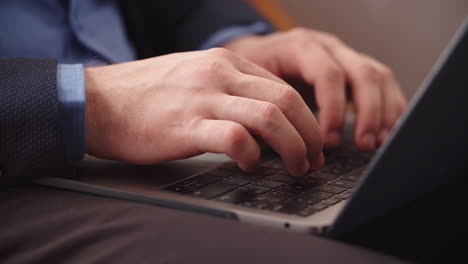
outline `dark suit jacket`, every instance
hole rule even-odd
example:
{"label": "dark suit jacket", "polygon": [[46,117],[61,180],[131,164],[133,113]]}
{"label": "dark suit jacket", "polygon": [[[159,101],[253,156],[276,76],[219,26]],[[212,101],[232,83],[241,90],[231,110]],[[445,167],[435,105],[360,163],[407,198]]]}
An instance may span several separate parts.
{"label": "dark suit jacket", "polygon": [[[0,179],[0,185],[10,185],[27,181],[34,177],[53,174],[68,174],[71,170],[67,164],[61,124],[57,107],[56,76],[56,61],[52,59],[31,59],[8,58],[0,60],[0,169],[4,172]],[[129,37],[136,47],[139,58],[144,58],[168,53],[195,49],[211,34],[222,28],[231,25],[238,25],[263,20],[250,6],[240,0],[221,1],[217,0],[167,0],[153,1],[149,0],[127,1],[121,0],[119,4],[125,21]]]}

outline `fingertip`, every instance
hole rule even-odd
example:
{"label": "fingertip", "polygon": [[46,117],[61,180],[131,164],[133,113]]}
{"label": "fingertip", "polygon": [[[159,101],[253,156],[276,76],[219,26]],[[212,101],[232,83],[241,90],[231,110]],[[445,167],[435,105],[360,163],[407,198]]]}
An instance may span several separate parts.
{"label": "fingertip", "polygon": [[332,130],[325,135],[325,140],[324,142],[327,147],[335,147],[341,144],[341,131],[337,130]]}
{"label": "fingertip", "polygon": [[376,147],[377,141],[376,135],[372,133],[367,133],[365,134],[357,140],[358,145],[358,149],[359,148],[364,151],[374,151]]}
{"label": "fingertip", "polygon": [[304,161],[298,163],[297,166],[290,171],[291,175],[294,176],[299,177],[305,175],[310,169],[310,165],[307,159],[302,160]]}
{"label": "fingertip", "polygon": [[324,165],[325,160],[323,152],[321,152],[319,156],[312,161],[311,162],[311,170],[317,170],[321,169]]}

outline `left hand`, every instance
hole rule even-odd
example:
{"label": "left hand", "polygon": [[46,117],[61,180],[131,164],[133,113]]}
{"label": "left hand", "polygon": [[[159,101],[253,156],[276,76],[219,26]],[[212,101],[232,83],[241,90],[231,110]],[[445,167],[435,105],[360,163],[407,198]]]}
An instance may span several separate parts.
{"label": "left hand", "polygon": [[[298,28],[285,32],[281,32],[263,36],[251,36],[241,37],[226,43],[224,47],[230,49],[239,55],[265,68],[274,74],[282,78],[299,78],[314,87],[315,97],[320,111],[319,120],[324,141],[326,146],[337,146],[340,142],[345,118],[346,96],[346,85],[349,84],[356,113],[356,119],[354,131],[354,139],[357,147],[363,150],[372,151],[385,140],[390,130],[403,112],[406,105],[406,100],[392,72],[389,67],[366,55],[353,50],[335,36],[328,33],[302,28]],[[299,90],[302,95],[305,91]]]}

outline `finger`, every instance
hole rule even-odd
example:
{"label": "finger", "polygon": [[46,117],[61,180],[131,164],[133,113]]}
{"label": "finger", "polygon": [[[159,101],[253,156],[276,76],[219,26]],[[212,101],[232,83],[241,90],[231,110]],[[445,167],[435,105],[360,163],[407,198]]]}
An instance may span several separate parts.
{"label": "finger", "polygon": [[301,77],[308,83],[315,87],[315,94],[320,113],[319,117],[321,129],[327,146],[336,146],[340,143],[342,131],[344,123],[346,100],[345,87],[345,75],[343,69],[334,60],[322,46],[310,42],[298,57],[298,70]]}
{"label": "finger", "polygon": [[251,75],[263,78],[283,84],[287,84],[286,82],[274,74],[262,67],[245,59],[241,57],[239,57],[234,64],[239,71],[245,74]]}
{"label": "finger", "polygon": [[260,148],[250,133],[241,125],[235,122],[224,120],[215,120],[201,119],[194,124],[194,128],[191,133],[191,140],[195,145],[199,152],[204,153],[203,152],[224,153],[238,163],[239,167],[246,170],[253,168],[260,158]]}
{"label": "finger", "polygon": [[282,79],[270,72],[264,68],[246,59],[239,56],[232,52],[227,49],[221,48],[214,48],[209,51],[213,53],[222,58],[223,58],[229,62],[228,64],[233,65],[236,70],[246,74],[252,75],[263,78],[268,79],[280,83],[286,83]]}
{"label": "finger", "polygon": [[243,97],[223,95],[222,100],[223,104],[218,104],[212,113],[216,119],[230,120],[240,124],[246,128],[253,134],[258,135],[280,155],[286,167],[291,174],[295,176],[300,176],[306,173],[309,169],[309,164],[306,157],[307,150],[304,142],[299,134],[277,106],[269,102],[261,101]]}
{"label": "finger", "polygon": [[361,149],[371,151],[376,148],[378,135],[381,129],[382,112],[383,84],[382,77],[378,70],[373,63],[363,56],[340,42],[333,39],[325,38],[320,39],[332,55],[345,71],[347,79],[351,85],[353,98],[356,110],[355,137],[356,145]]}
{"label": "finger", "polygon": [[322,139],[319,126],[313,114],[297,91],[289,85],[275,83],[268,80],[249,75],[244,75],[239,78],[239,82],[237,86],[228,88],[230,94],[237,96],[249,98],[261,101],[269,102],[277,106],[294,128],[299,134],[306,145],[309,162],[313,170],[323,167],[323,160],[321,160],[322,146]]}

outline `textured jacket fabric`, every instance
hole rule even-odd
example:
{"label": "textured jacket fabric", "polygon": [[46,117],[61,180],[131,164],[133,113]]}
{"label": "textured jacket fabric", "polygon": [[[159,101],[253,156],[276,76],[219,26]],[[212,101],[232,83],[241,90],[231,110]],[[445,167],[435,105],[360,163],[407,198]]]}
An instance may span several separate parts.
{"label": "textured jacket fabric", "polygon": [[0,167],[3,172],[0,181],[1,185],[9,185],[15,183],[24,182],[33,177],[56,170],[60,165],[65,163],[64,145],[61,126],[59,122],[59,114],[57,109],[56,72],[57,63],[51,59],[35,59],[7,58],[0,60]]}
{"label": "textured jacket fabric", "polygon": [[[0,62],[0,170],[4,173],[0,178],[0,186],[26,182],[32,178],[47,175],[61,173],[65,175],[70,173],[71,169],[67,164],[63,134],[58,108],[58,101],[56,87],[56,61],[51,59],[2,58]],[[234,25],[241,25],[263,20],[251,7],[242,1],[196,0],[163,0],[157,1],[142,0],[138,1],[120,1],[119,5],[124,19],[129,38],[134,45],[140,58],[144,58],[173,52],[191,50],[198,48],[202,42],[211,34],[227,26]]]}

